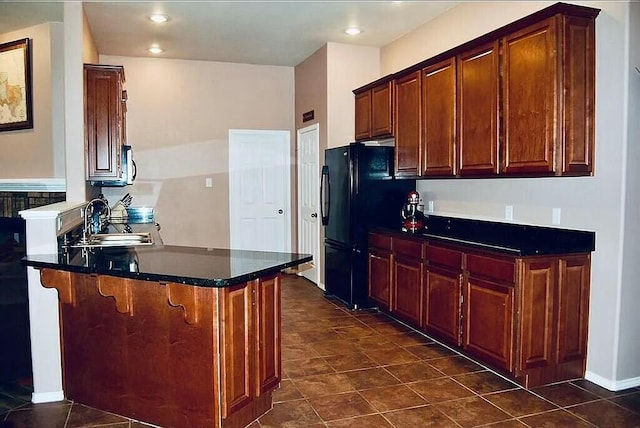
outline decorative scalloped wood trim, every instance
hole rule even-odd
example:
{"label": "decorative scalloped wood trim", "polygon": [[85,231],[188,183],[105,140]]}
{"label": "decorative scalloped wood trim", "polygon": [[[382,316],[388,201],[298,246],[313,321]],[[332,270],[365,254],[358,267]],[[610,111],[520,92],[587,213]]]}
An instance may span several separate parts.
{"label": "decorative scalloped wood trim", "polygon": [[75,307],[77,303],[75,289],[71,277],[71,272],[48,269],[40,269],[40,276],[41,284],[46,288],[55,288],[58,292],[60,303],[68,304]]}
{"label": "decorative scalloped wood trim", "polygon": [[192,325],[197,325],[201,317],[200,316],[201,306],[198,299],[198,287],[188,286],[175,283],[166,283],[166,289],[169,305],[176,307],[180,306],[184,311],[184,319],[187,324]]}
{"label": "decorative scalloped wood trim", "polygon": [[107,297],[114,297],[116,304],[116,308],[119,313],[124,313],[133,316],[133,301],[131,287],[131,281],[126,279],[103,275],[99,275],[97,278],[97,285],[100,295]]}

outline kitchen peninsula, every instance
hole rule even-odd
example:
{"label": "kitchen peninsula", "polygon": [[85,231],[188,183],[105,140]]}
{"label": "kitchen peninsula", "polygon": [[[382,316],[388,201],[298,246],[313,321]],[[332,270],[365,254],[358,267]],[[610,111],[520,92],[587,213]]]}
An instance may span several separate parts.
{"label": "kitchen peninsula", "polygon": [[66,398],[93,407],[164,427],[244,427],[272,407],[272,391],[280,384],[280,270],[311,261],[310,255],[154,245],[147,247],[135,247],[64,250],[60,254],[27,256],[23,263],[40,270],[42,286],[58,290],[63,361],[63,383]]}

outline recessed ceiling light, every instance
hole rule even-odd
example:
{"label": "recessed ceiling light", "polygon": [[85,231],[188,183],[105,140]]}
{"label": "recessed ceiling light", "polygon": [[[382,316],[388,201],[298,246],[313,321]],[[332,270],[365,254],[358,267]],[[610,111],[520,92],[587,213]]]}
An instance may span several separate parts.
{"label": "recessed ceiling light", "polygon": [[160,14],[153,14],[149,16],[149,18],[150,20],[156,23],[164,23],[168,21],[169,19],[170,18],[166,15]]}
{"label": "recessed ceiling light", "polygon": [[345,33],[349,35],[357,35],[361,33],[362,31],[358,28],[354,27],[350,27],[350,28],[345,29]]}
{"label": "recessed ceiling light", "polygon": [[148,50],[150,53],[155,54],[159,54],[163,52],[163,49],[156,45],[154,45],[150,47],[149,46]]}

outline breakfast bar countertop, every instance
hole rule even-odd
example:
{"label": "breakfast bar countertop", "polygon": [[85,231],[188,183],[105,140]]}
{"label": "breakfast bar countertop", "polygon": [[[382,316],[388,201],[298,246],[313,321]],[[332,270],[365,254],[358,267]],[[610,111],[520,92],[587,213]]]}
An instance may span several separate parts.
{"label": "breakfast bar countertop", "polygon": [[89,250],[72,248],[63,250],[58,254],[32,254],[22,258],[22,263],[35,268],[46,268],[79,273],[98,274],[149,281],[172,282],[202,287],[226,287],[248,281],[311,261],[313,256],[307,254],[285,253],[182,246],[153,245],[147,246],[93,249]]}

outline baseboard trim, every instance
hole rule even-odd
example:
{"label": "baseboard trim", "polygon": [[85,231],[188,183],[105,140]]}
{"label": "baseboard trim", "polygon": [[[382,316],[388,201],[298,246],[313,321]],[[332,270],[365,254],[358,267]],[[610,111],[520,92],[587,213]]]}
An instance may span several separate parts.
{"label": "baseboard trim", "polygon": [[64,391],[56,391],[54,392],[50,392],[40,393],[36,392],[32,393],[31,401],[36,404],[43,403],[55,402],[64,400]]}
{"label": "baseboard trim", "polygon": [[611,391],[619,391],[640,386],[640,377],[631,378],[617,381],[612,380],[596,374],[587,370],[585,374],[585,379]]}

